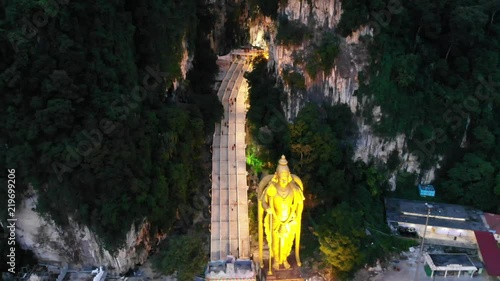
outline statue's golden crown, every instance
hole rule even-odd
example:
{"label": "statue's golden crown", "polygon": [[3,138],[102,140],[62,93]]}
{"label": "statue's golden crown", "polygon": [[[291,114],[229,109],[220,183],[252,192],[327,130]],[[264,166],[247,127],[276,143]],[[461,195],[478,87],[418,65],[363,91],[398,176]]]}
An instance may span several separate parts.
{"label": "statue's golden crown", "polygon": [[278,162],[278,166],[276,171],[278,174],[282,172],[290,172],[288,165],[287,166],[288,162],[285,157],[286,156],[282,155],[280,160]]}

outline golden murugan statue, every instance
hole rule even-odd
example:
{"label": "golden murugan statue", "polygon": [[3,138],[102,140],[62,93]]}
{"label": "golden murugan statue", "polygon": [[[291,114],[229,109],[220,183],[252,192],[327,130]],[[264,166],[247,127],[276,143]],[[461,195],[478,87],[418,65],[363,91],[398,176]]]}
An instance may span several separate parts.
{"label": "golden murugan statue", "polygon": [[[258,214],[259,248],[259,256],[261,267],[263,267],[263,224],[264,226],[270,254],[269,261],[269,274],[272,274],[271,267],[277,271],[283,265],[286,270],[291,267],[287,260],[295,239],[295,254],[297,265],[301,266],[299,254],[301,227],[301,221],[304,201],[303,188],[303,184],[299,177],[290,173],[285,156],[282,156],[280,160],[275,174],[264,177],[259,184],[258,193]],[[267,213],[263,219],[264,211]]]}

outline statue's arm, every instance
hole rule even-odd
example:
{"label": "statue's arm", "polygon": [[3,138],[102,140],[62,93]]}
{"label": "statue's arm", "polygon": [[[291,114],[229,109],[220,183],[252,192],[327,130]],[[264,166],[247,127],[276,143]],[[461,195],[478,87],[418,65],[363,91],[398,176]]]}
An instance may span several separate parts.
{"label": "statue's arm", "polygon": [[294,201],[295,208],[294,212],[297,218],[300,218],[303,210],[303,206],[305,198],[303,194],[302,189],[298,189],[298,187],[295,191]]}
{"label": "statue's arm", "polygon": [[298,175],[292,174],[292,177],[294,181],[299,187],[301,191],[302,193],[304,189],[303,188],[303,184],[302,180],[297,176]]}
{"label": "statue's arm", "polygon": [[259,201],[263,202],[262,203],[262,207],[265,209],[269,208],[268,202],[267,199],[267,188],[272,184],[272,180],[274,176],[275,175],[267,175],[261,180],[258,186],[257,192]]}
{"label": "statue's arm", "polygon": [[258,186],[257,193],[260,199],[261,199],[265,196],[267,188],[272,181],[275,175],[273,175],[271,174],[264,177],[260,182]]}
{"label": "statue's arm", "polygon": [[303,205],[304,197],[301,190],[296,186],[294,186],[293,189],[293,199],[292,204],[290,207],[290,214],[288,218],[284,224],[294,221],[298,220],[300,222],[303,209]]}
{"label": "statue's arm", "polygon": [[297,199],[297,208],[296,213],[298,218],[300,218],[302,214],[304,203],[305,198],[304,197],[302,192],[301,191]]}
{"label": "statue's arm", "polygon": [[268,213],[274,213],[270,206],[269,201],[270,197],[267,195],[267,191],[269,187],[276,187],[273,185],[275,184],[271,182],[263,191],[261,200],[263,209]]}
{"label": "statue's arm", "polygon": [[262,196],[262,199],[261,200],[263,209],[267,211],[268,208],[270,208],[268,200],[268,198],[265,194],[265,192]]}

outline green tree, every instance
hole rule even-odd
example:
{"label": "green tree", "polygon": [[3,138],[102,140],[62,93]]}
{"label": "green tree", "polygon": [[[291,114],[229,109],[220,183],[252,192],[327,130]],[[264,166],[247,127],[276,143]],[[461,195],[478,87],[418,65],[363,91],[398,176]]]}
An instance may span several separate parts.
{"label": "green tree", "polygon": [[493,210],[497,207],[496,200],[492,200],[495,196],[492,186],[495,184],[495,169],[493,165],[482,157],[475,154],[466,154],[462,161],[448,171],[449,180],[443,183],[443,187],[446,191],[445,195],[449,198],[448,199],[461,204],[474,206],[474,207],[486,210]]}
{"label": "green tree", "polygon": [[176,274],[177,279],[183,281],[188,281],[193,280],[196,275],[203,274],[204,268],[209,260],[205,250],[205,243],[201,237],[193,234],[190,235],[180,235],[169,238],[168,243],[164,244],[160,250],[159,255],[153,259],[153,265],[158,271],[168,275]]}
{"label": "green tree", "polygon": [[344,278],[356,267],[359,266],[362,261],[360,254],[361,241],[364,237],[363,221],[359,211],[354,210],[346,203],[341,203],[331,210],[325,217],[318,233],[321,253],[324,255],[326,263],[333,268],[333,272],[339,277]]}
{"label": "green tree", "polygon": [[[4,36],[0,36],[0,84],[1,98],[0,120],[1,168],[16,168],[18,195],[30,184],[39,192],[37,211],[51,217],[57,224],[64,226],[70,217],[94,230],[107,249],[114,250],[123,245],[126,233],[132,225],[147,219],[154,228],[165,232],[176,222],[175,212],[180,204],[189,204],[193,193],[200,189],[208,173],[201,160],[205,137],[211,131],[222,114],[221,106],[211,87],[217,71],[216,58],[206,39],[213,21],[204,2],[196,0],[184,1],[170,1],[150,0],[139,2],[118,1],[91,3],[84,2],[61,5],[56,12],[44,2],[21,0],[5,4],[6,13],[0,22],[0,29],[8,31]],[[36,37],[23,38],[22,17],[32,19],[32,15],[42,10],[46,13],[58,12],[43,28],[37,28]],[[188,75],[189,82],[173,91],[173,83],[182,79],[180,63],[186,52],[194,57],[193,68]]]}
{"label": "green tree", "polygon": [[330,74],[333,68],[335,60],[340,52],[340,48],[339,46],[340,42],[338,37],[332,32],[327,31],[323,33],[321,40],[318,46],[313,45],[313,47],[310,53],[307,61],[306,70],[310,77],[314,77],[321,71],[328,75]]}
{"label": "green tree", "polygon": [[[289,136],[288,123],[284,116],[281,104],[284,95],[283,90],[281,85],[277,83],[276,79],[267,68],[267,61],[264,57],[260,56],[254,59],[253,63],[254,67],[253,71],[245,74],[247,80],[249,85],[249,98],[250,107],[247,113],[247,118],[253,140],[259,147],[254,155],[264,163],[275,163],[278,158],[283,154],[288,154],[289,148],[288,142]],[[264,169],[273,169],[268,164]]]}
{"label": "green tree", "polygon": [[295,71],[290,71],[289,69],[285,69],[282,74],[284,82],[293,90],[304,90],[306,89],[305,80],[304,76],[300,73]]}

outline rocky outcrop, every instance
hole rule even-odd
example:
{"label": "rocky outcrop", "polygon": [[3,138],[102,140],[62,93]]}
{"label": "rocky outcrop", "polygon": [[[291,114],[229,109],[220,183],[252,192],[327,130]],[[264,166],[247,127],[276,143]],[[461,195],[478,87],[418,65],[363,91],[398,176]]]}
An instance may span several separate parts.
{"label": "rocky outcrop", "polygon": [[[231,41],[235,39],[234,37],[228,36],[228,30],[234,29],[233,25],[237,25],[239,30],[242,32],[249,28],[248,24],[249,14],[248,5],[244,5],[249,1],[235,0],[206,0],[206,5],[214,18],[214,25],[208,37],[212,48],[217,55],[225,55],[229,53],[232,45]],[[232,34],[232,36],[247,36],[243,34]],[[244,42],[238,42],[242,44]]]}
{"label": "rocky outcrop", "polygon": [[281,11],[288,15],[289,19],[298,20],[303,23],[310,26],[315,26],[325,28],[334,28],[338,23],[342,13],[340,0],[318,0],[314,1],[294,0],[289,0],[286,7],[281,7]]}
{"label": "rocky outcrop", "polygon": [[[270,24],[267,18],[250,24],[250,37],[253,44],[260,41],[261,34],[270,34],[268,44],[270,63],[279,76],[285,68],[293,68],[304,74],[307,90],[303,93],[291,93],[290,89],[285,85],[285,90],[288,94],[288,99],[284,107],[287,119],[292,121],[306,102],[328,102],[332,104],[344,103],[348,105],[353,113],[360,113],[363,109],[364,101],[355,96],[355,91],[359,88],[358,73],[364,70],[369,61],[367,48],[360,40],[360,36],[372,36],[374,31],[367,27],[362,27],[346,38],[342,38],[340,44],[340,53],[336,60],[334,68],[328,76],[321,72],[317,77],[308,77],[303,65],[297,64],[294,60],[294,53],[306,53],[310,42],[305,42],[297,46],[287,46],[279,45],[274,41],[277,23]],[[417,156],[407,153],[407,136],[402,134],[390,139],[377,136],[362,116],[357,118],[359,136],[356,142],[355,159],[359,158],[366,162],[373,159],[386,162],[393,151],[397,151],[400,159],[400,169],[421,174],[420,180],[425,183],[433,181],[435,168],[425,171],[421,171]],[[333,32],[341,17],[342,9],[340,0],[319,0],[315,1],[289,0],[286,7],[280,7],[280,13],[285,13],[290,20],[297,20],[306,25],[315,33],[313,38],[320,38],[320,32]],[[376,106],[373,115],[375,120],[379,120],[383,113]]]}
{"label": "rocky outcrop", "polygon": [[192,67],[193,55],[188,53],[188,44],[186,40],[185,36],[182,43],[183,55],[180,62],[181,78],[180,80],[175,80],[173,83],[173,89],[175,90],[180,86],[181,82],[185,80],[188,72]]}
{"label": "rocky outcrop", "polygon": [[37,199],[36,195],[32,195],[24,199],[18,209],[17,215],[16,236],[21,248],[31,250],[39,261],[68,263],[76,267],[85,265],[113,267],[115,271],[122,273],[134,268],[136,264],[141,264],[145,262],[151,249],[159,240],[165,238],[151,235],[150,231],[150,224],[145,220],[136,228],[133,224],[127,233],[125,246],[117,251],[116,253],[112,253],[103,248],[95,234],[86,226],[81,226],[70,220],[69,225],[64,227],[57,226],[50,220],[41,216],[35,211]]}
{"label": "rocky outcrop", "polygon": [[206,3],[210,7],[210,11],[214,16],[215,20],[213,29],[209,37],[210,43],[211,43],[211,47],[217,54],[222,49],[224,44],[220,41],[223,38],[225,21],[226,9],[226,5],[225,1],[219,0],[207,0]]}

